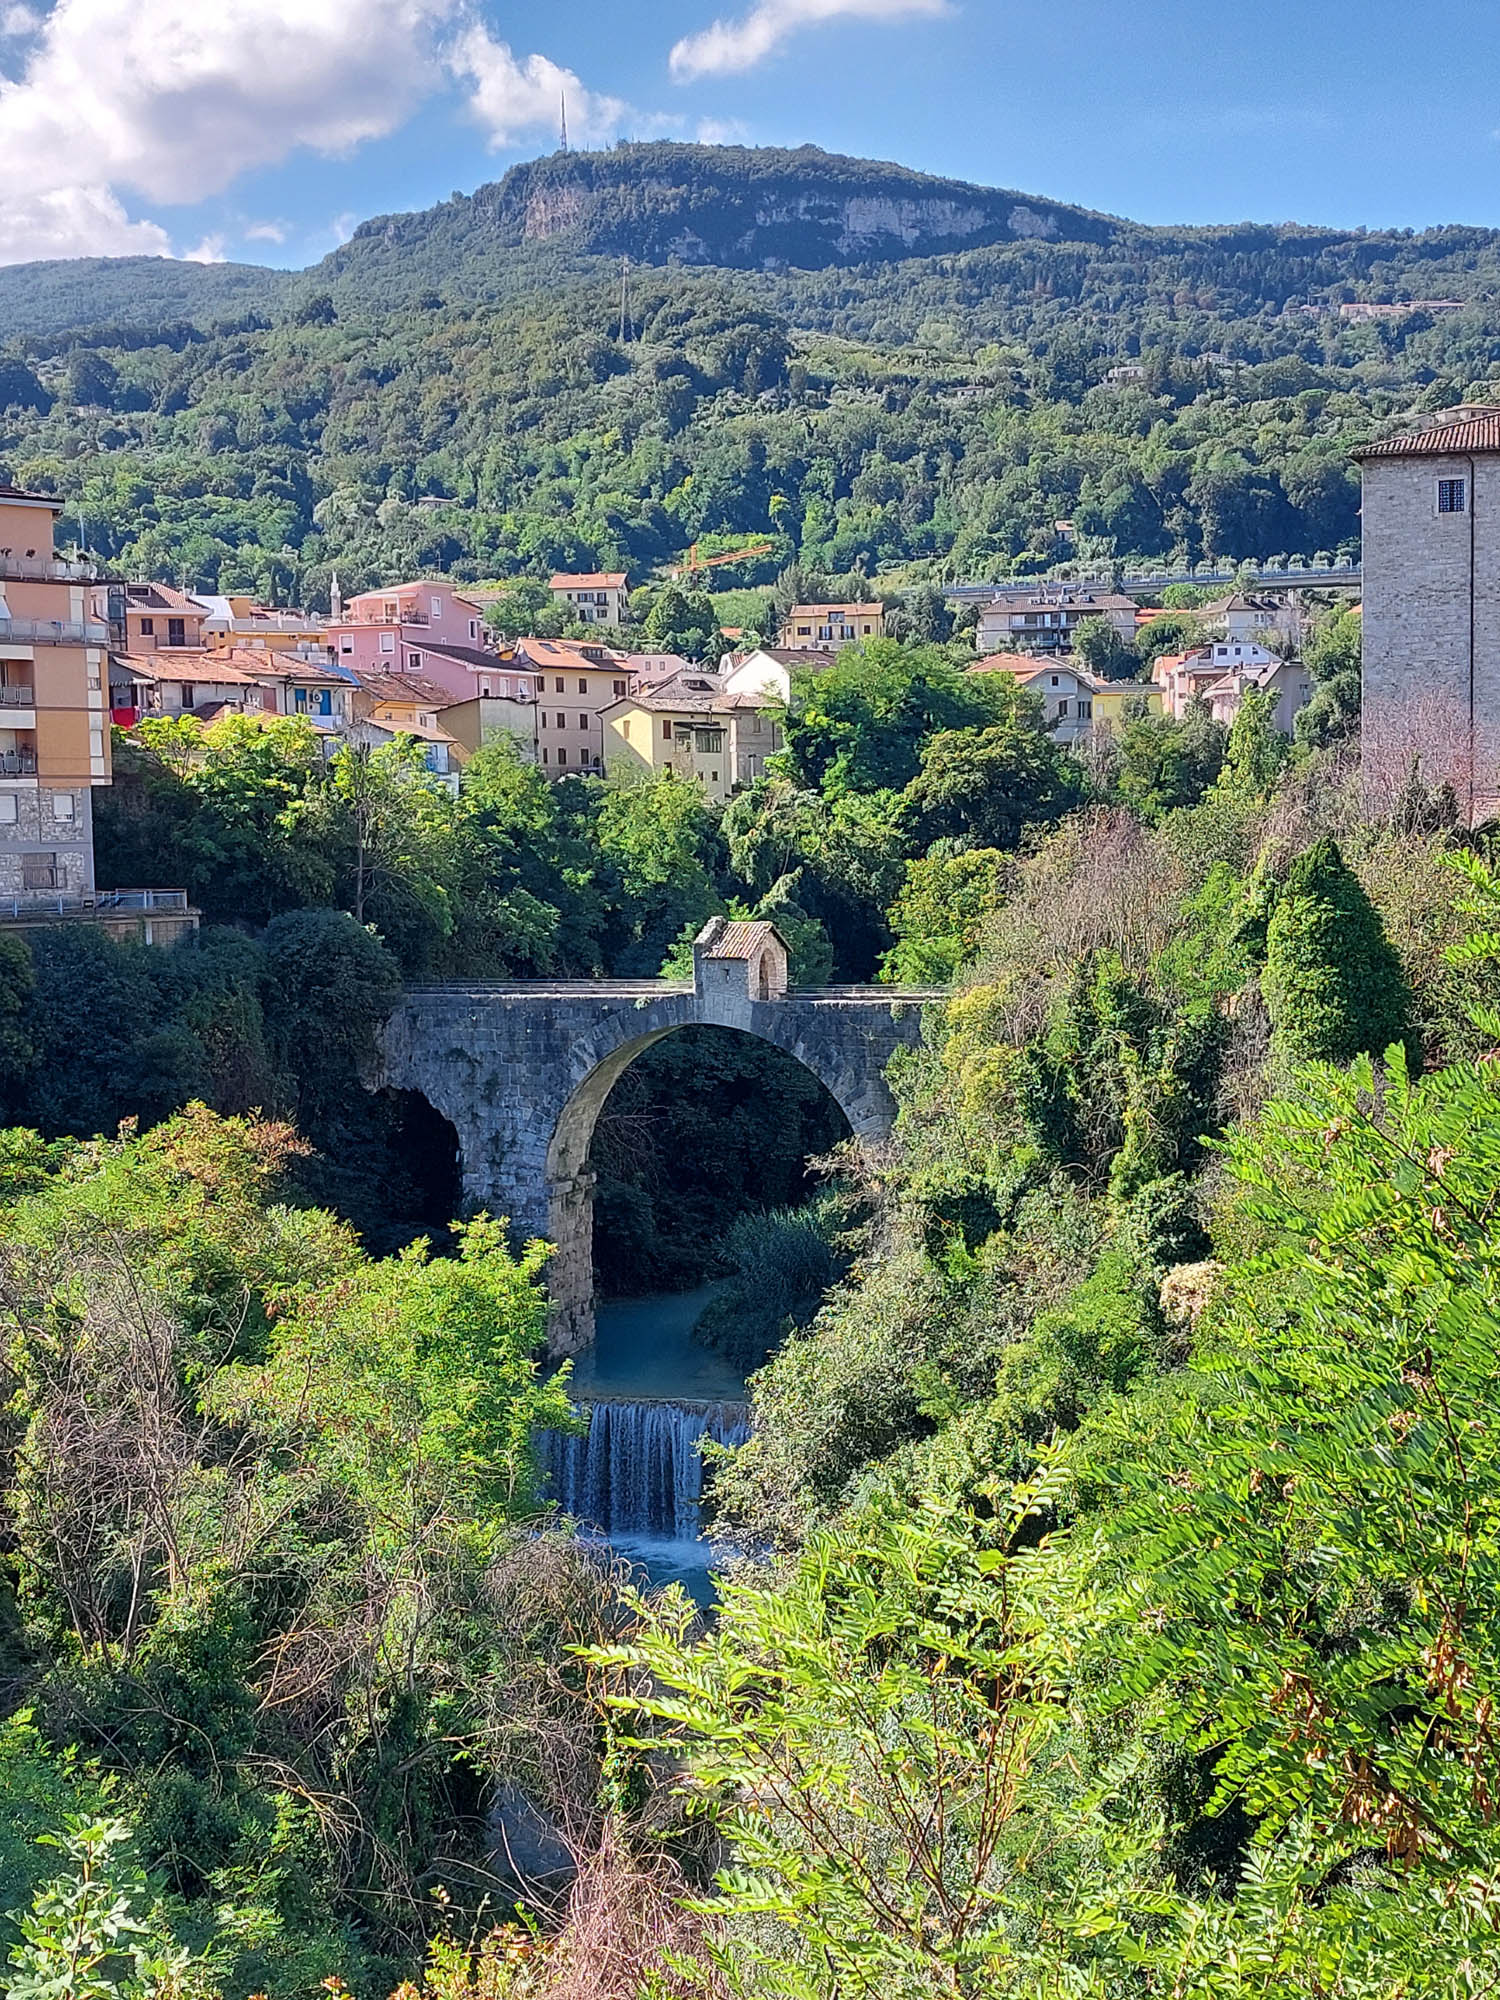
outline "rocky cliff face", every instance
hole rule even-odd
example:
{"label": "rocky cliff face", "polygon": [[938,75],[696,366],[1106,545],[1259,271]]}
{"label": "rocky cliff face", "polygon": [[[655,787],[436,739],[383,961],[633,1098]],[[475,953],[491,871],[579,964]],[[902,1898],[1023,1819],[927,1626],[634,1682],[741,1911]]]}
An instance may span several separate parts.
{"label": "rocky cliff face", "polygon": [[486,226],[493,242],[538,243],[564,238],[581,251],[628,255],[647,263],[682,262],[736,268],[818,267],[915,256],[1012,240],[1107,241],[1118,227],[1110,218],[1010,192],[946,181],[884,163],[853,160],[819,151],[666,145],[622,146],[606,153],[558,155],[522,165],[472,197],[472,222]]}

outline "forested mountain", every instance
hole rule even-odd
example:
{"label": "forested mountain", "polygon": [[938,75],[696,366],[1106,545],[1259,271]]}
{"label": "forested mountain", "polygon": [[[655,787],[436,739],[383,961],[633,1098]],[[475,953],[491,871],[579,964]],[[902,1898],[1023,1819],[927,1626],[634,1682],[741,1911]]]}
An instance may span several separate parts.
{"label": "forested mountain", "polygon": [[[656,145],[542,159],[423,214],[372,221],[314,271],[295,275],[147,260],[19,267],[0,274],[0,328],[30,324],[0,352],[0,470],[66,496],[91,549],[125,568],[321,601],[335,563],[346,587],[432,569],[471,579],[602,563],[642,575],[702,535],[770,536],[769,573],[794,557],[824,569],[996,575],[1085,560],[1259,558],[1353,547],[1359,526],[1347,448],[1417,408],[1498,392],[1500,233],[1468,228],[1377,234],[1283,227],[1153,230],[1045,202],[817,153]],[[1357,321],[1338,311],[1352,301],[1458,301],[1460,309]]]}

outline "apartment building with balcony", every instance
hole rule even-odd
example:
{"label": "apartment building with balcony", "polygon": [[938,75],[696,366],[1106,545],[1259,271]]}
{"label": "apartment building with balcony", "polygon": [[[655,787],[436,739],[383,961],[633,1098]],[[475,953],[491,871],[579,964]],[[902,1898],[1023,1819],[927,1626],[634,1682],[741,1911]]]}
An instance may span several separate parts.
{"label": "apartment building with balcony", "polygon": [[1089,620],[1102,619],[1127,643],[1134,641],[1137,606],[1132,599],[1115,592],[1072,586],[1047,586],[1028,596],[999,596],[980,611],[975,642],[982,657],[1005,652],[1072,653],[1077,627]]}
{"label": "apartment building with balcony", "polygon": [[108,616],[115,626],[114,641],[118,649],[139,657],[200,648],[205,644],[204,627],[207,616],[206,606],[187,593],[159,583],[139,582],[110,587],[107,604]]}
{"label": "apartment building with balcony", "polygon": [[578,622],[608,624],[617,627],[625,623],[628,615],[629,587],[626,572],[607,573],[556,573],[550,578],[549,587],[555,602]]}
{"label": "apartment building with balcony", "polygon": [[473,696],[473,672],[497,656],[487,642],[481,606],[447,583],[423,581],[361,593],[336,609],[326,627],[334,665],[356,674],[420,675],[442,684],[456,702]]}
{"label": "apartment building with balcony", "polygon": [[92,798],[94,789],[111,783],[107,697],[108,627],[97,614],[91,571],[54,555],[54,526],[62,505],[55,498],[0,486],[0,902],[34,896],[92,897],[94,889]]}
{"label": "apartment building with balcony", "polygon": [[885,628],[884,606],[876,602],[851,604],[810,604],[793,606],[782,621],[779,638],[779,648],[800,651],[829,650],[883,636]]}

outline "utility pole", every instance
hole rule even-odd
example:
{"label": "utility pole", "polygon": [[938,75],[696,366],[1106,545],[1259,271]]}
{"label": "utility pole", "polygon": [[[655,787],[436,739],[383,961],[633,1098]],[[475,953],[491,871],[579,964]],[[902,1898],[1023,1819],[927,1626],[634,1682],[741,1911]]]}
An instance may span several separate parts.
{"label": "utility pole", "polygon": [[622,256],[619,344],[624,345],[631,336],[632,331],[628,303],[628,281],[629,261],[628,256]]}
{"label": "utility pole", "polygon": [[569,151],[566,111],[566,94],[565,89],[561,93],[560,139],[559,150],[565,154]]}

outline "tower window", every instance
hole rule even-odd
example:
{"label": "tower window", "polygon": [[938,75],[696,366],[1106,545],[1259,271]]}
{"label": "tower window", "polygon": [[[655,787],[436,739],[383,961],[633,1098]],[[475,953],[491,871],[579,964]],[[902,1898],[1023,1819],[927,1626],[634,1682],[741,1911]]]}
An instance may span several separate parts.
{"label": "tower window", "polygon": [[1467,481],[1462,478],[1439,479],[1436,484],[1436,509],[1439,514],[1461,514],[1467,512]]}

